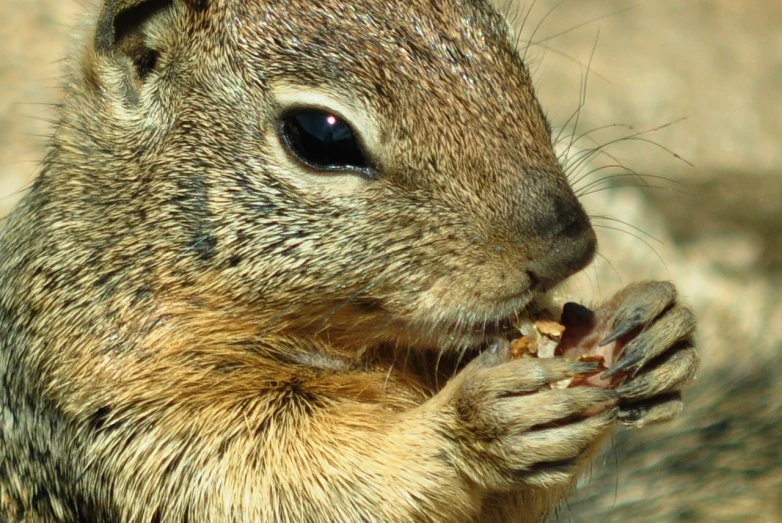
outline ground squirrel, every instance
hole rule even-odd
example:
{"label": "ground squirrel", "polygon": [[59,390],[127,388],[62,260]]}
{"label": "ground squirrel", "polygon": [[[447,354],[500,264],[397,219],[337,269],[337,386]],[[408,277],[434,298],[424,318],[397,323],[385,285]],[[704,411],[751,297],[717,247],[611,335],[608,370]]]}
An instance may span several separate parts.
{"label": "ground squirrel", "polygon": [[626,347],[617,367],[630,373],[622,387],[550,389],[547,385],[592,367],[560,358],[511,360],[498,335],[531,300],[589,264],[597,245],[594,233],[552,150],[549,126],[533,92],[531,79],[500,18],[484,1],[366,0],[275,3],[222,0],[109,0],[102,4],[94,30],[74,62],[55,135],[44,168],[0,235],[0,509],[8,521],[394,521],[541,521],[556,507],[597,446],[618,422],[639,425],[669,419],[681,410],[681,388],[695,373],[694,318],[668,282],[633,283],[595,311],[596,333]]}

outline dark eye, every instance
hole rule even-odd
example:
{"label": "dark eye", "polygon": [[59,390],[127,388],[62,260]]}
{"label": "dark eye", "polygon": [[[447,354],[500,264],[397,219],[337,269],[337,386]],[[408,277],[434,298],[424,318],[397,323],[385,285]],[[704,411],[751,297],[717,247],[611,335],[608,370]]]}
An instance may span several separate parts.
{"label": "dark eye", "polygon": [[338,115],[319,109],[296,109],[285,112],[281,118],[281,134],[284,142],[293,154],[310,167],[321,170],[364,170],[370,167],[369,162],[359,142],[350,125]]}

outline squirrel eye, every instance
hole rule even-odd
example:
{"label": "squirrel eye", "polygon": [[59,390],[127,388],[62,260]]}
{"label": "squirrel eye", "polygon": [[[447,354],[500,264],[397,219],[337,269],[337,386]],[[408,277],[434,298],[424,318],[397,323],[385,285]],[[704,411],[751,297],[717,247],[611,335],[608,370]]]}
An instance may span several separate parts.
{"label": "squirrel eye", "polygon": [[308,166],[317,170],[367,170],[370,165],[355,134],[348,122],[339,116],[324,110],[314,109],[293,109],[282,114],[280,132],[284,143],[297,158]]}

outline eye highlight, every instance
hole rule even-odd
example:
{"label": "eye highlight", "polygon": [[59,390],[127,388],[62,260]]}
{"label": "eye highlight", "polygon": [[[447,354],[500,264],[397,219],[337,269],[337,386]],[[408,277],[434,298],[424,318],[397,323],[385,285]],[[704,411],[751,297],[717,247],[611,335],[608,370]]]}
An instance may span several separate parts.
{"label": "eye highlight", "polygon": [[296,108],[284,112],[281,116],[280,134],[283,142],[295,157],[310,168],[323,171],[354,170],[367,172],[372,167],[359,141],[350,124],[342,117],[326,110],[314,108]]}

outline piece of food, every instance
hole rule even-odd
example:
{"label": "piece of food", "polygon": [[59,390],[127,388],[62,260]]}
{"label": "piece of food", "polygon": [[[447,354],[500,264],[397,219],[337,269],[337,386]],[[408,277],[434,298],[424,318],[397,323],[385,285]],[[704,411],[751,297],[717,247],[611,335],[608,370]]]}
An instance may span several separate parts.
{"label": "piece of food", "polygon": [[522,336],[511,341],[510,349],[512,358],[534,357],[545,358],[562,357],[569,360],[598,362],[599,367],[595,372],[578,376],[553,384],[551,388],[564,388],[576,386],[590,386],[608,388],[616,385],[619,380],[604,380],[598,376],[608,368],[605,356],[598,351],[595,343],[581,342],[590,338],[589,333],[593,330],[591,310],[570,303],[568,314],[563,314],[561,319],[548,309],[539,310],[535,309],[531,310],[528,315],[516,325]]}

